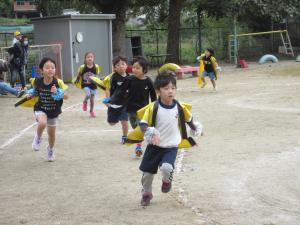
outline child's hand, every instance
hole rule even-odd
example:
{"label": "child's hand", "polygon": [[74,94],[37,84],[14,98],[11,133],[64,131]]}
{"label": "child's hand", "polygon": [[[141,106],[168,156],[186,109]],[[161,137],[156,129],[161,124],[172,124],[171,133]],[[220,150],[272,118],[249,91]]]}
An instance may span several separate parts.
{"label": "child's hand", "polygon": [[160,141],[160,135],[154,135],[152,138],[152,144],[155,145],[159,145]]}
{"label": "child's hand", "polygon": [[154,127],[148,127],[145,133],[144,132],[144,136],[146,140],[149,144],[158,145],[160,142],[160,134],[158,130]]}
{"label": "child's hand", "polygon": [[56,93],[57,91],[57,89],[55,85],[54,84],[51,88],[51,93]]}
{"label": "child's hand", "polygon": [[24,96],[28,99],[30,99],[34,96],[31,94],[27,94]]}

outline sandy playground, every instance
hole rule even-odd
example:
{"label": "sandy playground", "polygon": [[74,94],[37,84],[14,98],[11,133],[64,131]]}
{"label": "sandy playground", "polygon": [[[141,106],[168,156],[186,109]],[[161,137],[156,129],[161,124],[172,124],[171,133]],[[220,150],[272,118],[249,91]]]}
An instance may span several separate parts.
{"label": "sandy playground", "polygon": [[140,161],[134,157],[134,146],[128,147],[119,144],[121,134],[120,126],[110,127],[106,122],[106,109],[101,102],[102,92],[97,97],[97,118],[93,119],[81,110],[82,92],[70,85],[70,100],[65,102],[57,133],[56,156],[57,160],[53,163],[46,162],[46,134],[44,137],[41,151],[35,152],[30,148],[35,129],[32,109],[14,108],[15,97],[0,97],[0,130],[0,225],[7,225],[172,225],[300,225],[300,63],[287,61],[276,64],[251,64],[248,70],[237,69],[231,66],[225,66],[218,82],[218,92],[212,92],[210,84],[204,89],[196,88],[196,79],[192,77],[178,81],[177,99],[192,103],[194,118],[202,122],[204,126],[205,136],[198,139],[199,147],[181,151],[178,156],[176,172],[174,176],[173,189],[169,195],[160,192],[160,174],[155,178],[153,203],[145,209],[140,206],[140,184],[141,174],[138,169]]}

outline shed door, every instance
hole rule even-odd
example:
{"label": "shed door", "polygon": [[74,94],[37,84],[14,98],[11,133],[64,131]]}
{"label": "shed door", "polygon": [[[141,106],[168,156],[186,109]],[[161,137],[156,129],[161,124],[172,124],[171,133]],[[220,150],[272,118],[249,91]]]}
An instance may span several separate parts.
{"label": "shed door", "polygon": [[99,64],[103,69],[100,75],[103,76],[109,74],[111,71],[112,49],[111,44],[111,38],[109,20],[71,20],[72,33],[72,46],[73,68],[74,74],[76,74],[80,65],[84,63],[84,56],[86,52],[92,51],[95,55],[95,63]]}

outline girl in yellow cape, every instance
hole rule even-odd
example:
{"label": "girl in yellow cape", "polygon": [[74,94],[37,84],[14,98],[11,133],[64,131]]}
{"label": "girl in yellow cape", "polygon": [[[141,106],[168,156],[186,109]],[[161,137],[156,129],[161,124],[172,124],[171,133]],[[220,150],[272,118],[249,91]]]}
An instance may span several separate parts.
{"label": "girl in yellow cape", "polygon": [[[23,106],[33,106],[36,119],[37,123],[38,121],[37,131],[32,143],[32,148],[36,151],[40,150],[40,146],[41,144],[43,132],[47,126],[48,137],[47,158],[49,162],[55,161],[54,149],[56,130],[57,123],[59,114],[61,114],[61,108],[63,103],[63,99],[67,99],[68,97],[67,93],[65,92],[68,87],[64,84],[62,80],[55,78],[56,68],[56,64],[54,60],[50,58],[43,58],[39,64],[39,68],[42,72],[43,76],[32,80],[33,88],[27,91],[27,93],[23,100]],[[28,101],[24,102],[27,97]]]}
{"label": "girl in yellow cape", "polygon": [[205,77],[211,78],[210,79],[213,86],[214,90],[216,90],[216,81],[218,77],[217,75],[218,70],[220,70],[220,67],[218,66],[216,58],[214,56],[214,50],[210,48],[207,48],[204,53],[199,57],[200,63],[199,75],[198,80],[198,85],[202,87],[200,88],[204,88],[206,85]]}
{"label": "girl in yellow cape", "polygon": [[178,149],[184,147],[191,147],[197,144],[192,137],[188,137],[188,135],[185,123],[187,123],[191,129],[191,135],[196,136],[202,134],[202,125],[193,121],[192,115],[190,111],[191,105],[179,102],[175,100],[176,90],[176,76],[174,72],[168,71],[164,71],[155,79],[154,86],[159,98],[157,101],[151,103],[138,111],[138,115],[140,120],[139,126],[128,135],[127,143],[138,143],[142,141],[144,137],[148,143],[139,169],[143,172],[142,181],[142,193],[141,206],[148,206],[153,197],[152,192],[152,184],[154,177],[160,167],[162,174],[162,183],[161,190],[164,194],[171,190],[174,166]]}
{"label": "girl in yellow cape", "polygon": [[100,73],[102,69],[99,65],[94,63],[95,57],[94,53],[92,52],[87,52],[84,57],[84,64],[79,67],[77,77],[74,83],[75,83],[76,86],[85,91],[85,98],[84,98],[82,107],[83,111],[87,111],[88,101],[90,102],[90,115],[92,118],[96,117],[96,113],[94,111],[94,103],[98,84],[93,81],[92,78],[96,78],[98,77],[94,77]]}

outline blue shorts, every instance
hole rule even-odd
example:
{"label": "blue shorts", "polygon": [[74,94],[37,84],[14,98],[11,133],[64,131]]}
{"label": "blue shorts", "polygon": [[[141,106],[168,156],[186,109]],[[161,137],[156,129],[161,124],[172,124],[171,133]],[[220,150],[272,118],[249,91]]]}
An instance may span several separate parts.
{"label": "blue shorts", "polygon": [[97,92],[97,89],[92,89],[89,87],[84,87],[83,89],[85,92],[87,97],[88,96],[91,97],[89,96],[94,95],[95,96]]}
{"label": "blue shorts", "polygon": [[107,117],[108,115],[107,119],[108,123],[118,123],[120,121],[128,121],[128,115],[126,111],[126,109],[125,107],[115,108],[109,107],[107,111]]}
{"label": "blue shorts", "polygon": [[178,150],[178,148],[177,147],[169,148],[163,148],[153,145],[149,144],[146,149],[140,167],[139,167],[141,171],[146,172],[153,174],[157,173],[159,167],[164,163],[168,163],[172,165],[174,169],[175,167],[175,163]]}
{"label": "blue shorts", "polygon": [[202,74],[202,77],[208,77],[212,80],[215,80],[216,78],[216,76],[214,72],[208,72],[204,70]]}

